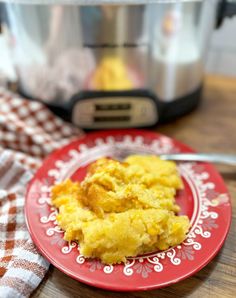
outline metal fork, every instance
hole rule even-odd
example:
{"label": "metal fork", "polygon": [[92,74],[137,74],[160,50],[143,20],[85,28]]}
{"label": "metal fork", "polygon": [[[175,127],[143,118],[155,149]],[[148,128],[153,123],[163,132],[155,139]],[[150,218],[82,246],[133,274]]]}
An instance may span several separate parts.
{"label": "metal fork", "polygon": [[236,155],[232,154],[228,154],[206,153],[178,153],[176,154],[161,154],[160,157],[161,158],[165,160],[182,161],[199,161],[217,163],[223,164],[232,165],[236,166]]}

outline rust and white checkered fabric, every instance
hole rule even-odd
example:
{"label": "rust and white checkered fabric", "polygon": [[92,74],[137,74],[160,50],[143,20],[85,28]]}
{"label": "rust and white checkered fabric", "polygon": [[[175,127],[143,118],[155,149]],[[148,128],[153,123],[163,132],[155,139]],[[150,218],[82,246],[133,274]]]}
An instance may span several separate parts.
{"label": "rust and white checkered fabric", "polygon": [[28,297],[41,281],[47,271],[49,264],[38,252],[31,240],[25,224],[24,213],[24,197],[27,184],[32,177],[34,171],[39,167],[42,160],[45,156],[53,150],[67,143],[72,139],[81,135],[81,131],[64,122],[60,119],[56,117],[46,108],[41,103],[28,101],[21,98],[3,89],[0,89],[0,297]]}

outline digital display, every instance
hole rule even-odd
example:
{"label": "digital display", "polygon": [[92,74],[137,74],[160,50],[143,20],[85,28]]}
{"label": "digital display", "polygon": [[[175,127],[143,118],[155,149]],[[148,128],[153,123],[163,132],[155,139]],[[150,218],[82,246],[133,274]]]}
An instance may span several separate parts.
{"label": "digital display", "polygon": [[130,121],[131,119],[131,117],[129,116],[95,116],[94,118],[94,122],[111,122],[126,121]]}
{"label": "digital display", "polygon": [[130,110],[131,108],[131,104],[127,103],[120,103],[115,104],[95,104],[95,110],[98,111],[106,111],[123,110]]}

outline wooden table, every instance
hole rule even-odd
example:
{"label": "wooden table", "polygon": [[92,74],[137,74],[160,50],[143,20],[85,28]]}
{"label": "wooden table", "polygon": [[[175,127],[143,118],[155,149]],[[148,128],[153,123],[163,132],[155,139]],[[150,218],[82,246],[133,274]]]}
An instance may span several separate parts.
{"label": "wooden table", "polygon": [[[112,298],[126,298],[179,297],[221,297],[235,297],[236,285],[236,177],[236,168],[227,166],[218,167],[227,185],[233,201],[233,219],[230,232],[224,245],[219,254],[203,269],[192,277],[171,286],[162,289],[143,292],[122,293],[105,291],[85,285],[70,278],[52,266],[41,284],[32,296],[44,298],[49,297],[58,297],[99,298],[103,297]],[[203,99],[199,108],[193,112],[171,123],[157,127],[155,130],[177,139],[189,145],[198,151],[207,152],[219,152],[232,153],[236,154],[236,80],[227,78],[210,76],[206,78]]]}

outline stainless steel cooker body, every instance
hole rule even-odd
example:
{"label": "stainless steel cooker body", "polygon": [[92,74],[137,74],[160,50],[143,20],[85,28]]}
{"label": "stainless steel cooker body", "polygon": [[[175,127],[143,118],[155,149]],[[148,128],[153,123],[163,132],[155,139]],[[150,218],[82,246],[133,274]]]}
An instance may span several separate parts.
{"label": "stainless steel cooker body", "polygon": [[[182,100],[182,112],[189,110],[197,104],[203,80],[203,67],[211,32],[215,26],[217,10],[219,6],[219,0],[191,1],[131,1],[112,3],[108,1],[91,1],[6,1],[2,7],[4,11],[4,21],[8,27],[8,37],[22,93],[32,98],[37,98],[51,105],[66,107],[70,110],[65,117],[72,117],[73,122],[83,127],[93,127],[96,111],[103,113],[96,125],[97,128],[106,126],[103,121],[108,113],[114,112],[119,116],[113,104],[115,100],[122,112],[125,120],[125,113],[134,115],[138,121],[132,121],[124,120],[124,126],[144,126],[153,124],[162,118],[161,114],[168,114],[166,107],[173,103],[172,110],[181,112],[176,104]],[[120,74],[115,72],[114,79],[120,77],[125,68],[132,83],[126,90],[127,84],[121,82],[120,87],[113,84],[112,79],[113,72],[120,68]],[[103,66],[107,73],[105,78],[104,70],[100,71],[107,82],[102,85],[95,84],[93,79],[98,68]],[[106,69],[106,59],[112,64],[113,59],[117,66],[116,70]],[[115,127],[122,123],[122,116],[116,120],[106,122]],[[90,116],[84,116],[84,121],[77,119],[90,109]],[[132,107],[134,100],[140,109]],[[146,116],[142,116],[141,110],[146,110]],[[142,117],[147,120],[141,121]],[[109,79],[109,70],[111,74]]]}

